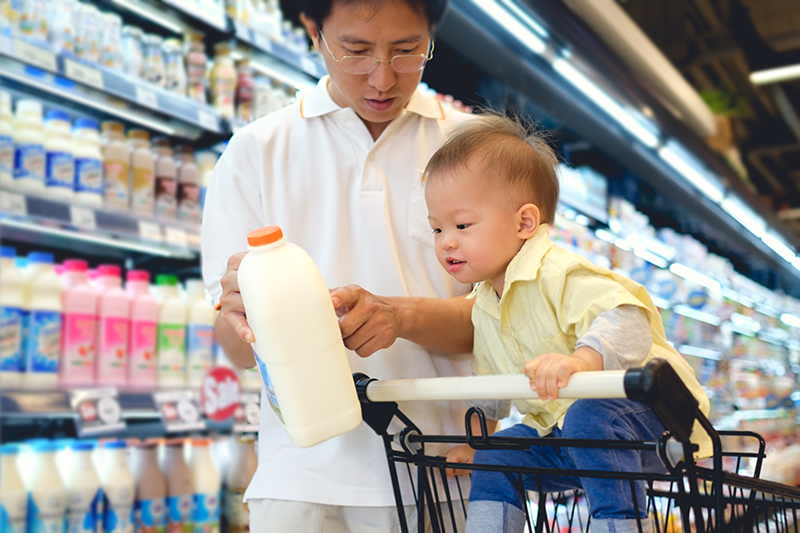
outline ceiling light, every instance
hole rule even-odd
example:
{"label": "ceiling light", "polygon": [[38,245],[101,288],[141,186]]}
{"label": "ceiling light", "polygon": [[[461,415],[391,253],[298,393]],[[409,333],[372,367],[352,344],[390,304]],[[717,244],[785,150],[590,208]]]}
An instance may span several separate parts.
{"label": "ceiling light", "polygon": [[677,314],[683,316],[702,322],[712,325],[717,326],[721,325],[721,319],[715,315],[694,309],[685,305],[676,305],[672,310]]}
{"label": "ceiling light", "polygon": [[150,6],[134,0],[114,0],[115,3],[169,30],[174,33],[179,34],[184,33],[184,26],[170,17],[165,16],[163,12]]}
{"label": "ceiling light", "polygon": [[693,186],[714,203],[719,203],[723,200],[724,194],[724,188],[721,182],[717,178],[709,172],[687,151],[677,142],[670,140],[658,152],[659,156],[688,181]]}
{"label": "ceiling light", "polygon": [[790,80],[800,78],[800,64],[786,66],[752,72],[750,75],[750,81],[754,84],[760,85],[776,83]]}
{"label": "ceiling light", "polygon": [[800,328],[800,317],[786,313],[780,316],[780,320],[785,324],[792,327]]}
{"label": "ceiling light", "polygon": [[767,228],[766,221],[746,205],[736,196],[728,195],[721,204],[722,208],[752,233],[759,238],[763,237]]}
{"label": "ceiling light", "polygon": [[669,267],[670,271],[682,278],[707,288],[715,292],[721,291],[721,284],[717,281],[680,263],[672,263]]}
{"label": "ceiling light", "polygon": [[[507,32],[515,37],[535,53],[540,55],[544,53],[547,47],[545,42],[518,19],[502,6],[493,0],[473,0],[474,4],[484,11],[488,15],[504,28]],[[515,11],[520,11],[517,7]],[[515,6],[510,8],[515,9]]]}
{"label": "ceiling light", "polygon": [[762,241],[786,261],[789,262],[793,262],[796,257],[795,252],[778,236],[773,232],[770,231],[762,237]]}
{"label": "ceiling light", "polygon": [[516,3],[511,0],[502,0],[504,5],[531,28],[543,38],[548,38],[549,34],[539,22],[535,20],[528,14],[523,11]]}

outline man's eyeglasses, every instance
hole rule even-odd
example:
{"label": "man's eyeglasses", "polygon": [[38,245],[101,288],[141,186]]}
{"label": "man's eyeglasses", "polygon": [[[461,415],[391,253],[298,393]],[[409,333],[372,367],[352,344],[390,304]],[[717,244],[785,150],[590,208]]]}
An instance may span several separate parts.
{"label": "man's eyeglasses", "polygon": [[378,63],[387,61],[396,73],[411,73],[421,71],[425,66],[427,62],[433,58],[434,40],[430,41],[430,49],[428,54],[402,55],[397,55],[389,59],[381,59],[371,56],[344,56],[340,59],[337,59],[331,50],[320,29],[318,33],[326,48],[334,60],[341,65],[343,71],[347,73],[360,75],[372,73],[377,67]]}

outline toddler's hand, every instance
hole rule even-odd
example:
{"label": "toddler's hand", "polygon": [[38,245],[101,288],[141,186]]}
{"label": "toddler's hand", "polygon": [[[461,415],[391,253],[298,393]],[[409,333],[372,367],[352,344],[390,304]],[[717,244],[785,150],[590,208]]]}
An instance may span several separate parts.
{"label": "toddler's hand", "polygon": [[524,373],[530,380],[531,390],[538,392],[539,398],[543,400],[554,400],[558,398],[559,389],[567,385],[570,376],[576,372],[596,370],[603,370],[602,355],[590,348],[582,347],[571,355],[552,353],[543,354],[534,359],[527,362],[524,367]]}
{"label": "toddler's hand", "polygon": [[[451,449],[446,456],[447,462],[453,463],[472,464],[475,451],[468,445],[461,445]],[[468,469],[454,469],[448,468],[446,471],[446,475],[449,479],[455,476],[468,475],[472,472]]]}

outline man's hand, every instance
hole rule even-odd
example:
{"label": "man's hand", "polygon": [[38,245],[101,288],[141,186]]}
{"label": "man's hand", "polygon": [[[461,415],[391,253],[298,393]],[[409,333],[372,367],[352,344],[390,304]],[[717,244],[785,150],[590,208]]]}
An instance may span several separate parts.
{"label": "man's hand", "polygon": [[390,299],[377,296],[356,285],[351,285],[330,290],[333,305],[339,318],[339,324],[345,346],[362,357],[367,357],[382,349],[391,346],[400,335],[401,327],[400,311],[397,306],[398,299]]}
{"label": "man's hand", "polygon": [[530,380],[531,390],[538,392],[539,400],[554,400],[558,398],[559,389],[567,385],[570,376],[575,372],[603,370],[603,363],[602,354],[591,348],[582,346],[570,355],[551,353],[543,354],[527,362],[524,367],[524,373]]}
{"label": "man's hand", "polygon": [[223,290],[219,300],[221,306],[220,313],[229,326],[233,329],[241,340],[247,343],[254,343],[254,335],[247,321],[242,297],[239,291],[238,278],[238,272],[239,266],[242,260],[248,252],[242,252],[230,256],[225,274],[221,278],[221,286]]}
{"label": "man's hand", "polygon": [[[446,461],[450,463],[472,464],[475,452],[469,445],[461,445],[451,449],[446,455]],[[468,469],[458,469],[446,468],[446,475],[449,479],[455,476],[469,475],[472,471]]]}

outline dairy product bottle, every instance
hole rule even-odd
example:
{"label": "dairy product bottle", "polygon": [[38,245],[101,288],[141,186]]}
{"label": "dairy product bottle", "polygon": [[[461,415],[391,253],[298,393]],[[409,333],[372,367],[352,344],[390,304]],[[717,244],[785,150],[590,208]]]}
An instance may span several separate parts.
{"label": "dairy product bottle", "polygon": [[63,323],[61,353],[61,363],[59,369],[59,380],[62,385],[73,386],[85,386],[94,383],[96,360],[97,293],[90,287],[87,276],[88,264],[84,260],[70,259],[63,262],[64,271],[61,276],[62,288],[62,315]]}
{"label": "dairy product bottle", "polygon": [[105,533],[133,533],[133,510],[135,495],[135,482],[126,460],[126,445],[124,441],[111,441],[104,444],[102,451],[103,458],[100,476],[104,498],[103,521],[103,529]]}
{"label": "dairy product bottle", "polygon": [[155,279],[160,296],[158,319],[157,355],[158,367],[158,384],[162,387],[178,387],[186,385],[186,307],[178,291],[178,279],[175,275],[161,274]]}
{"label": "dairy product bottle", "polygon": [[23,288],[23,300],[27,316],[26,371],[23,380],[25,387],[33,389],[56,389],[61,341],[62,322],[61,309],[61,283],[53,268],[53,255],[45,252],[31,252],[28,256],[28,265]]}
{"label": "dairy product bottle", "polygon": [[44,129],[45,169],[45,186],[48,194],[61,199],[70,200],[74,197],[74,176],[75,168],[73,152],[73,141],[69,114],[61,110],[52,110],[47,113]]}
{"label": "dairy product bottle", "polygon": [[184,533],[192,531],[192,516],[194,489],[194,484],[192,472],[184,459],[184,441],[180,439],[171,439],[165,442],[164,470],[167,484],[167,507],[168,511],[167,524],[167,533]]}
{"label": "dairy product bottle", "polygon": [[16,115],[14,123],[14,169],[13,173],[14,185],[18,189],[26,191],[42,191],[44,187],[45,157],[42,115],[42,106],[39,101],[31,100],[18,100],[17,104]]}
{"label": "dairy product bottle", "polygon": [[155,162],[155,214],[173,218],[176,216],[177,198],[177,173],[176,162],[168,140],[164,138],[158,138],[153,140],[153,151],[156,157]]}
{"label": "dairy product bottle", "polygon": [[257,459],[255,451],[255,439],[251,436],[243,436],[235,439],[233,446],[229,468],[225,480],[225,514],[229,533],[243,533],[249,531],[249,510],[243,499],[244,493],[252,478],[257,467]]}
{"label": "dairy product bottle", "polygon": [[22,479],[17,464],[17,458],[19,454],[19,448],[14,445],[7,444],[0,447],[0,530],[4,533],[25,533],[28,502],[28,492]]}
{"label": "dairy product bottle", "polygon": [[37,442],[32,445],[31,469],[28,476],[27,487],[30,494],[28,506],[28,532],[33,533],[63,533],[67,494],[61,475],[58,470],[55,461],[56,444],[52,442]]}
{"label": "dairy product bottle", "polygon": [[166,533],[167,510],[166,506],[167,490],[166,480],[158,465],[157,457],[158,445],[154,442],[148,442],[137,445],[133,451],[132,468],[136,486],[136,492],[134,512],[134,524],[135,530],[145,533]]}
{"label": "dairy product bottle", "polygon": [[11,107],[11,97],[9,93],[0,91],[0,186],[9,187],[13,187],[14,155],[14,136],[13,117]]}
{"label": "dairy product bottle", "polygon": [[215,343],[214,330],[215,312],[214,308],[206,297],[205,287],[203,281],[199,279],[190,279],[185,282],[188,309],[186,333],[187,361],[187,384],[191,387],[199,387],[205,375],[212,368]]}
{"label": "dairy product bottle", "polygon": [[201,209],[200,198],[200,176],[198,167],[196,163],[194,153],[190,147],[182,146],[177,148],[177,158],[179,165],[177,172],[177,181],[178,183],[177,194],[178,201],[177,206],[177,219],[195,222],[199,222]]}
{"label": "dairy product bottle", "polygon": [[102,122],[102,139],[104,201],[106,205],[124,208],[130,207],[130,187],[129,164],[130,156],[124,133],[124,125],[118,122]]}
{"label": "dairy product bottle", "polygon": [[130,302],[128,296],[122,287],[121,270],[118,265],[99,265],[98,270],[98,276],[96,288],[98,296],[97,360],[95,382],[104,385],[122,385],[127,382],[128,370],[128,356],[130,313]]}
{"label": "dairy product bottle", "polygon": [[297,446],[308,447],[352,430],[360,424],[361,413],[337,319],[325,282],[313,261],[301,248],[286,241],[279,226],[268,226],[248,234],[248,254],[243,258],[237,275],[248,321],[255,335],[254,353],[266,390],[267,399],[292,440]]}
{"label": "dairy product bottle", "polygon": [[16,251],[13,247],[1,246],[0,251],[0,388],[5,389],[20,388],[24,366],[24,359],[22,349],[24,307],[23,298],[23,289],[24,279],[22,271],[15,264]]}
{"label": "dairy product bottle", "polygon": [[155,172],[154,158],[150,148],[149,133],[143,130],[128,130],[128,143],[130,162],[130,188],[131,194],[130,205],[133,212],[152,214],[154,210]]}
{"label": "dairy product bottle", "polygon": [[66,533],[94,533],[98,531],[98,526],[103,514],[103,493],[100,480],[92,460],[92,454],[95,447],[94,442],[84,441],[78,441],[71,444],[69,460],[65,465],[64,483],[67,490]]}
{"label": "dairy product bottle", "polygon": [[129,270],[127,274],[126,291],[130,300],[130,330],[128,383],[133,387],[155,388],[157,381],[156,350],[158,311],[158,301],[150,294],[149,279],[149,272],[142,270]]}
{"label": "dairy product bottle", "polygon": [[102,205],[103,193],[103,159],[101,151],[101,143],[98,129],[99,125],[96,120],[88,118],[81,118],[76,120],[73,135],[75,167],[75,177],[74,188],[76,201],[93,205]]}
{"label": "dairy product bottle", "polygon": [[198,152],[196,155],[196,160],[200,175],[200,205],[201,213],[204,205],[206,192],[210,182],[217,159],[217,155],[212,152]]}
{"label": "dairy product bottle", "polygon": [[202,438],[192,440],[192,450],[191,467],[193,479],[193,507],[192,518],[195,533],[220,533],[220,496],[221,482],[220,477],[212,461],[210,451],[211,439]]}

